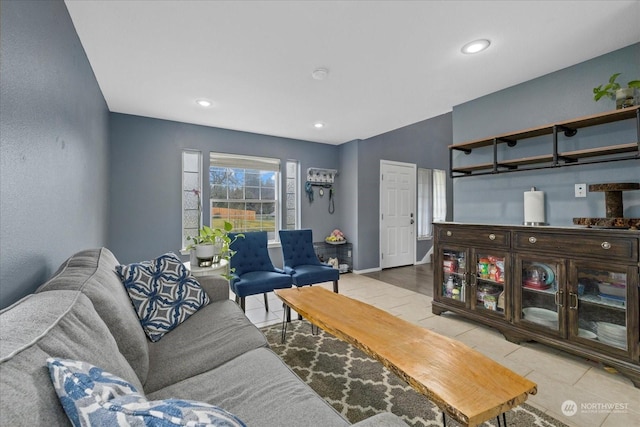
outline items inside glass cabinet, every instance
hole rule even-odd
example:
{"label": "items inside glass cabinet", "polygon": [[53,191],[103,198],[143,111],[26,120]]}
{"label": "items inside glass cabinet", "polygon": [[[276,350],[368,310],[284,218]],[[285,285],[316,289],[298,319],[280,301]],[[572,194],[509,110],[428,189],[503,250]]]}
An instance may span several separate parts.
{"label": "items inside glass cabinet", "polygon": [[559,295],[557,288],[557,273],[558,269],[557,265],[553,264],[552,265],[540,262],[522,262],[522,315],[525,320],[557,331],[559,327],[558,301]]}
{"label": "items inside glass cabinet", "polygon": [[578,335],[582,337],[597,340],[607,345],[623,349],[627,349],[627,337],[626,314],[627,278],[625,273],[613,272],[594,269],[579,269],[577,289],[578,296],[576,302],[578,313]]}
{"label": "items inside glass cabinet", "polygon": [[466,256],[465,252],[453,251],[446,251],[443,255],[443,264],[444,278],[445,280],[443,284],[442,296],[465,302],[466,298],[466,289],[467,285],[466,280],[466,274],[467,270],[466,263]]}
{"label": "items inside glass cabinet", "polygon": [[503,313],[504,311],[504,285],[505,281],[504,272],[505,268],[504,263],[504,258],[488,254],[477,254],[477,271],[476,308],[482,308],[493,311]]}

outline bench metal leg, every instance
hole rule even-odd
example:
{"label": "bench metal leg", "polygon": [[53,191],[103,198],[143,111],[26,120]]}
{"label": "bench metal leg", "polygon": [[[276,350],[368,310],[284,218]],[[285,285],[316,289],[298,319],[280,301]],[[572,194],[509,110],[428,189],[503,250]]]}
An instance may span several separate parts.
{"label": "bench metal leg", "polygon": [[[506,417],[506,413],[503,412],[502,415],[502,424],[500,420],[500,415],[496,416],[498,427],[501,427],[502,425],[505,427],[507,427]],[[442,416],[443,422],[442,420],[443,426],[444,427],[446,427],[446,415],[444,411],[442,412]]]}
{"label": "bench metal leg", "polygon": [[290,323],[291,319],[291,311],[290,307],[284,304],[283,303],[284,310],[282,323],[281,334],[281,342],[283,345],[286,341],[286,334],[288,323]]}
{"label": "bench metal leg", "polygon": [[[504,427],[507,427],[506,417],[506,413],[504,411],[502,414],[503,423],[502,423]],[[497,416],[498,427],[501,427],[500,416]]]}

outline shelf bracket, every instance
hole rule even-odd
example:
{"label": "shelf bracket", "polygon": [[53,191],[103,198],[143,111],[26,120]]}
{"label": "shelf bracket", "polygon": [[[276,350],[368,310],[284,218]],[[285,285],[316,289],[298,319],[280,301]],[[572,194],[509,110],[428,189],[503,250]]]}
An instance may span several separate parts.
{"label": "shelf bracket", "polygon": [[558,160],[562,160],[565,164],[572,163],[577,163],[579,159],[568,157],[558,155]]}
{"label": "shelf bracket", "polygon": [[559,130],[563,131],[565,136],[568,137],[572,137],[576,135],[578,131],[576,130],[578,129],[571,128],[561,125],[557,125]]}
{"label": "shelf bracket", "polygon": [[472,150],[473,149],[463,148],[452,147],[452,149],[456,150],[461,151],[466,155],[467,155],[471,154]]}
{"label": "shelf bracket", "polygon": [[508,147],[512,147],[516,146],[517,142],[517,140],[514,140],[506,138],[496,138],[499,140],[506,143]]}
{"label": "shelf bracket", "polygon": [[457,175],[460,176],[467,176],[472,175],[472,173],[471,171],[463,170],[455,170],[451,172],[453,172],[458,173],[463,175]]}

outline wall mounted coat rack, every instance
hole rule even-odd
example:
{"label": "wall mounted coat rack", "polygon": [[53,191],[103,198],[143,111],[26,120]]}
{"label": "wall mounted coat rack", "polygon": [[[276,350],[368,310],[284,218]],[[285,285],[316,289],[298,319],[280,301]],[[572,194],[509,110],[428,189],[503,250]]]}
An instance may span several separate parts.
{"label": "wall mounted coat rack", "polygon": [[333,184],[338,171],[334,169],[314,168],[307,168],[307,181],[313,185],[318,184],[322,185],[329,184]]}

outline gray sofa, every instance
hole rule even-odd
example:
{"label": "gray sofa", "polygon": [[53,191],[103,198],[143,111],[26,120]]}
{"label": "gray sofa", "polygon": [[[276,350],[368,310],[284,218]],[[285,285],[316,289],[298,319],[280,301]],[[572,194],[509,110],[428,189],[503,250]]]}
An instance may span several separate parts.
{"label": "gray sofa", "polygon": [[[35,292],[0,312],[0,426],[71,425],[52,386],[46,361],[50,357],[79,360],[95,365],[130,382],[150,400],[171,398],[188,399],[216,405],[234,414],[249,426],[348,426],[347,421],[294,374],[268,346],[264,336],[229,297],[228,283],[220,277],[199,280],[212,301],[154,344],[149,341],[143,331],[125,289],[115,271],[118,261],[107,248],[83,251],[69,258],[50,279]],[[407,426],[397,416],[385,412],[358,423],[360,427],[379,426]]]}

